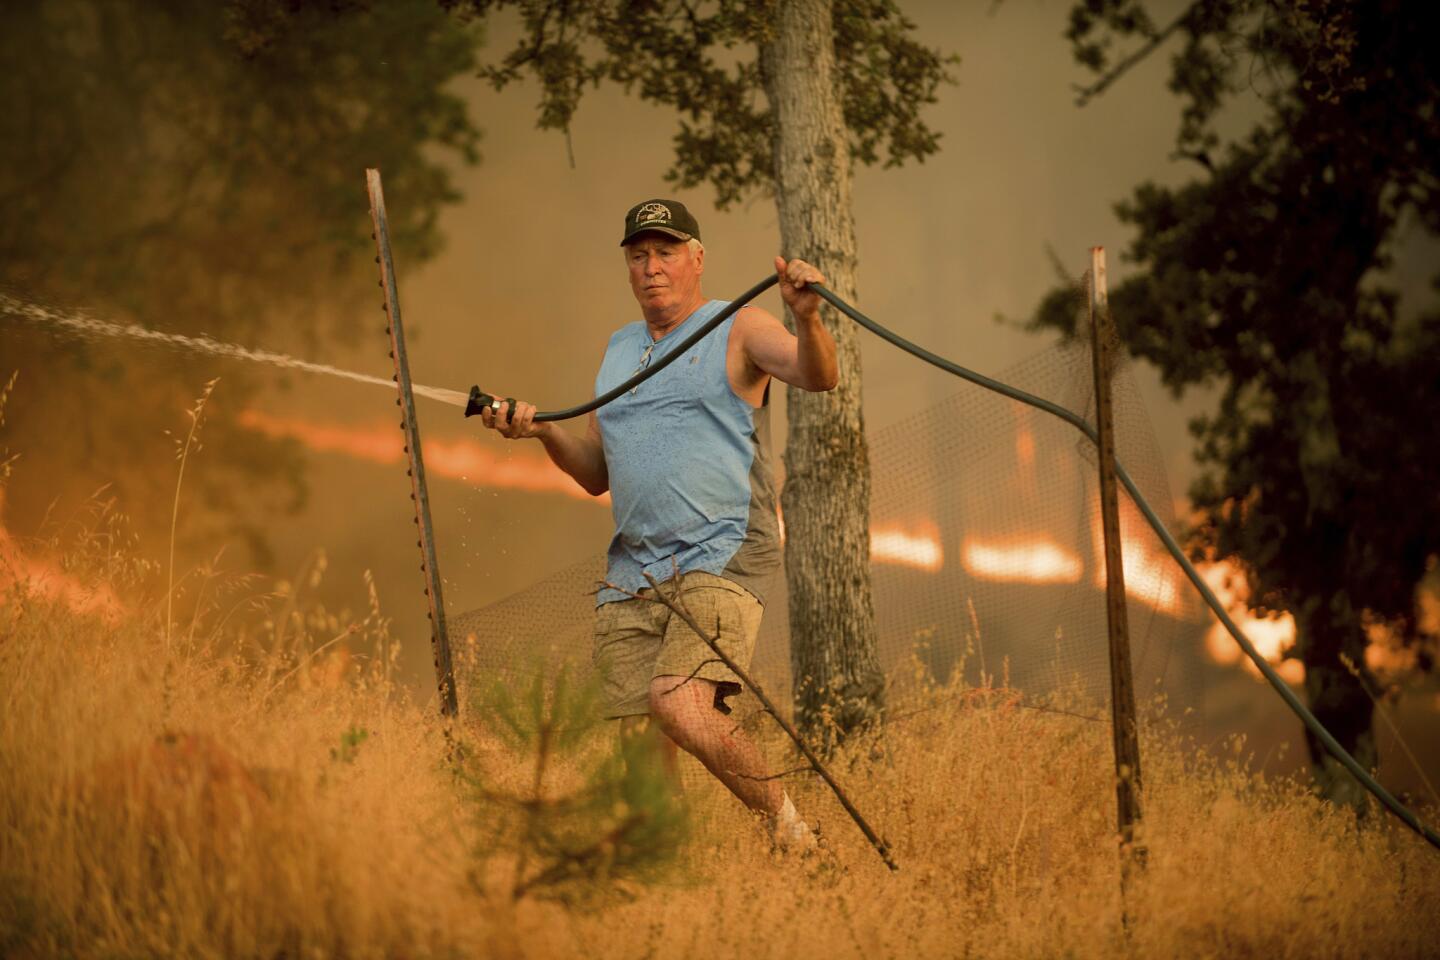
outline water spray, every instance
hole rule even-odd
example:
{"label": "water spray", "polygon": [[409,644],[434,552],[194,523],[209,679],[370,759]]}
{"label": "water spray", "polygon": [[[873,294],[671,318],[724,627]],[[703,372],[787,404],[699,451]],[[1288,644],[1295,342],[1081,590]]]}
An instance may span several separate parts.
{"label": "water spray", "polygon": [[[208,355],[262,363],[398,390],[404,432],[421,547],[442,711],[449,717],[456,713],[455,690],[413,397],[417,395],[461,408],[467,418],[515,401],[486,393],[477,385],[466,393],[414,383],[410,379],[378,170],[367,170],[372,216],[387,317],[396,372],[391,380],[216,340],[206,335],[190,336],[113,323],[80,314],[66,313],[0,293],[0,314],[46,325],[82,340],[130,339]],[[1389,811],[1438,850],[1440,835],[1424,824],[1370,775],[1314,716],[1243,633],[1137,487],[1123,466],[1116,462],[1118,479],[1168,552],[1240,648],[1310,732]],[[1075,412],[956,364],[904,338],[865,315],[819,283],[809,285],[833,307],[870,332],[903,351],[954,376],[1062,419],[1096,442],[1095,428]],[[665,357],[604,394],[582,404],[560,410],[536,412],[535,422],[569,420],[599,408],[654,376],[779,279],[772,273],[736,298]]]}
{"label": "water spray", "polygon": [[[394,382],[383,378],[297,358],[281,353],[223,342],[204,334],[193,336],[154,330],[141,326],[115,323],[78,313],[65,312],[16,298],[0,291],[0,314],[50,328],[72,338],[84,341],[97,341],[102,339],[131,340],[199,354],[260,363],[394,389]],[[466,395],[460,391],[413,383],[413,392],[426,398],[458,407],[466,406]]]}

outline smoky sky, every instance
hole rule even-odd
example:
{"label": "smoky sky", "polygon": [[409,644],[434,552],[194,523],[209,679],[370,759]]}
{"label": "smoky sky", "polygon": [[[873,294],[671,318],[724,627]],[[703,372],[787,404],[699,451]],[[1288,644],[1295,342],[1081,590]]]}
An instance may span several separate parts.
{"label": "smoky sky", "polygon": [[[1086,80],[1062,36],[1071,0],[971,0],[960,3],[902,3],[924,42],[962,58],[925,119],[943,135],[938,155],[900,169],[860,168],[855,175],[859,307],[905,336],[982,373],[996,374],[1053,344],[996,319],[1024,320],[1058,279],[1051,252],[1071,279],[1084,273],[1090,246],[1106,247],[1112,288],[1130,272],[1122,256],[1130,237],[1113,208],[1144,180],[1174,185],[1198,175],[1197,166],[1171,158],[1180,106],[1166,88],[1171,50],[1162,48],[1083,109],[1076,107],[1074,85]],[[603,348],[612,330],[638,317],[618,248],[623,215],[636,201],[655,196],[677,196],[699,217],[707,249],[704,289],[711,298],[730,298],[766,274],[779,248],[774,202],[760,195],[726,212],[716,212],[709,188],[678,191],[662,180],[672,158],[675,115],[606,87],[587,92],[568,137],[535,129],[539,89],[525,81],[499,93],[473,77],[455,84],[484,135],[479,166],[454,168],[461,201],[442,212],[443,253],[426,263],[396,262],[415,380],[463,391],[473,384],[552,409],[588,399]],[[276,549],[275,574],[292,579],[323,550],[329,569],[315,595],[331,606],[365,609],[364,570],[373,572],[380,602],[405,650],[404,669],[419,691],[429,687],[428,625],[407,480],[402,465],[315,451],[307,457],[311,497],[299,513],[276,513],[265,532]],[[471,475],[435,473],[429,487],[448,609],[459,613],[513,594],[553,571],[603,551],[611,532],[608,506],[554,493],[520,491]],[[254,405],[262,416],[392,430],[398,446],[393,394],[373,387],[291,374],[264,390]],[[864,417],[872,432],[884,429],[969,387],[862,333]],[[1203,391],[1176,400],[1143,363],[1133,368],[1173,496],[1178,500],[1195,473],[1186,422],[1212,401]],[[391,371],[377,291],[374,310],[352,317],[358,346],[306,357],[389,379]],[[517,448],[464,420],[457,409],[419,399],[421,435],[432,445],[467,437],[505,458]],[[158,372],[196,384],[221,375],[212,405],[228,405],[225,361],[168,355],[147,360]],[[1242,90],[1224,117],[1223,132],[1240,133],[1260,115],[1259,90]],[[1434,248],[1402,250],[1398,270],[1404,288],[1422,288]],[[502,56],[517,35],[514,22],[495,21],[482,58]],[[356,224],[368,224],[363,172],[369,158],[355,157],[354,193]],[[1288,718],[1272,711],[1262,726],[1294,738]],[[777,391],[776,452],[784,448],[783,391]],[[392,212],[406,204],[403,190],[386,191]],[[1157,20],[1166,20],[1180,4],[1153,4]],[[208,448],[186,467],[203,477]],[[383,61],[369,65],[377,75],[404,65]],[[759,303],[778,313],[779,298],[771,291]],[[929,440],[919,433],[910,440],[920,452]],[[293,349],[282,341],[246,346]],[[1235,701],[1257,707],[1248,690]]]}
{"label": "smoky sky", "polygon": [[[1165,89],[1166,57],[1152,58],[1083,110],[1075,106],[1072,85],[1082,80],[1061,34],[1068,4],[1010,2],[991,12],[989,3],[907,5],[925,42],[961,55],[955,78],[926,116],[943,135],[940,153],[924,163],[899,169],[860,168],[855,181],[860,307],[904,335],[981,372],[996,373],[1052,343],[996,322],[998,316],[1024,320],[1057,278],[1046,248],[1077,278],[1086,268],[1091,245],[1108,248],[1112,285],[1126,276],[1120,254],[1127,239],[1112,206],[1143,179],[1177,183],[1193,172],[1170,160],[1178,103]],[[458,85],[484,134],[481,165],[457,171],[464,200],[441,215],[447,249],[429,264],[396,264],[416,381],[460,389],[472,384],[555,408],[586,400],[609,332],[638,316],[617,247],[625,209],[647,196],[677,196],[698,215],[707,247],[705,292],[728,299],[764,275],[779,244],[773,201],[763,196],[718,213],[709,189],[678,191],[662,180],[672,156],[673,114],[606,88],[588,93],[566,137],[535,129],[537,88],[524,82],[498,94],[474,78]],[[565,498],[490,489],[477,477],[434,484],[437,537],[451,605],[460,610],[503,597],[561,565],[604,548],[610,531],[608,509]],[[294,565],[316,544],[331,551],[331,577],[354,583],[367,565],[396,597],[386,605],[402,624],[424,619],[405,480],[396,470],[316,456],[311,473],[320,496],[281,529],[283,561]],[[882,429],[966,386],[861,333],[867,427]],[[1179,495],[1192,474],[1185,420],[1203,405],[1203,396],[1176,403],[1143,367],[1139,378],[1173,489]],[[275,399],[274,411],[361,422],[389,416],[387,396],[341,385],[306,383]],[[421,401],[421,430],[438,438],[482,433],[451,409]],[[354,322],[374,329],[372,350],[340,358],[361,370],[388,373],[379,309]],[[487,56],[507,50],[515,28],[501,20],[491,34]],[[363,183],[357,174],[357,207],[364,208]],[[778,313],[773,291],[760,304]]]}

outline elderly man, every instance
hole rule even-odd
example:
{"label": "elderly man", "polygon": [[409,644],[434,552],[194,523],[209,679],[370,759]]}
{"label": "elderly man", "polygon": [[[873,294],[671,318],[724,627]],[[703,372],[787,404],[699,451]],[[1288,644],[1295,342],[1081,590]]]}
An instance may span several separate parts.
{"label": "elderly man", "polygon": [[[762,615],[762,583],[782,562],[769,448],[769,389],[772,377],[810,391],[832,390],[838,379],[835,343],[818,318],[819,296],[805,287],[825,279],[812,265],[775,257],[781,295],[796,320],[795,336],[764,309],[743,308],[661,373],[591,414],[583,437],[534,418],[536,407],[523,401],[483,411],[483,423],[509,439],[538,438],[553,461],[592,495],[611,492],[615,530],[608,552],[607,584],[598,594],[594,654],[608,700],[607,717],[620,719],[622,735],[652,737],[673,770],[676,746],[693,755],[764,821],[777,847],[806,849],[814,844],[811,832],[754,747],[729,719],[726,698],[741,690],[738,679],[679,617],[664,606],[629,595],[650,596],[645,573],[662,582],[679,570],[686,604],[706,627],[718,624],[720,646],[743,668],[750,661]],[[631,287],[644,319],[619,328],[611,337],[596,380],[596,394],[609,390],[667,353],[727,305],[701,294],[705,255],[697,222],[682,203],[657,198],[635,205],[627,214],[621,244]]]}

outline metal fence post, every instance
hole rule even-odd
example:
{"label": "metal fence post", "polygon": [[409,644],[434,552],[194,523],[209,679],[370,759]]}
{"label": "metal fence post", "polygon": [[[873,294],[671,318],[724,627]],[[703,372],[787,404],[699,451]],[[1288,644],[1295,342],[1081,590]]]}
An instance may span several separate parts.
{"label": "metal fence post", "polygon": [[398,393],[397,404],[401,409],[400,427],[404,432],[418,536],[417,544],[422,554],[421,569],[425,576],[434,663],[442,715],[453,718],[457,713],[457,701],[441,581],[439,576],[419,432],[403,331],[380,174],[377,169],[367,169],[366,174],[380,277],[385,299],[382,306],[387,315],[386,331],[389,335]]}

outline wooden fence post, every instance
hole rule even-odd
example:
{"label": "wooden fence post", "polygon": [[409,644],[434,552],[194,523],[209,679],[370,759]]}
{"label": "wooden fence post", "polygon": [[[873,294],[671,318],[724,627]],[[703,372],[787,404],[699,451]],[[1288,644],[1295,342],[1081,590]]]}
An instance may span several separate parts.
{"label": "wooden fence post", "polygon": [[1095,393],[1100,495],[1106,578],[1106,597],[1111,690],[1113,748],[1116,772],[1117,820],[1121,842],[1122,884],[1127,884],[1133,866],[1144,866],[1145,850],[1136,833],[1141,821],[1141,768],[1130,650],[1117,486],[1111,380],[1114,370],[1114,328],[1108,305],[1104,247],[1091,248],[1089,309]]}

